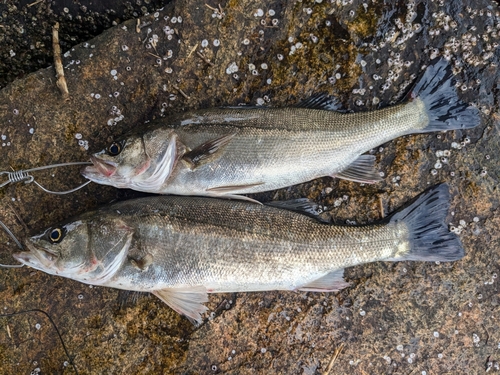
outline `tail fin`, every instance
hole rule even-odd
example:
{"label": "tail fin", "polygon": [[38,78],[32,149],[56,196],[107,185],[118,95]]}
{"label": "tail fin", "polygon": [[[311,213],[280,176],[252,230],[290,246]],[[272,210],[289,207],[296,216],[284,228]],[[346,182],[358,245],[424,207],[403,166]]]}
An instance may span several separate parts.
{"label": "tail fin", "polygon": [[428,126],[420,131],[423,133],[430,132],[472,128],[478,125],[480,122],[479,110],[461,101],[458,97],[454,83],[452,71],[448,63],[445,59],[440,59],[428,67],[423,75],[413,88],[410,95],[413,98],[419,98],[424,102],[429,120]]}
{"label": "tail fin", "polygon": [[449,206],[449,200],[450,198],[447,184],[439,184],[427,190],[387,219],[391,222],[404,222],[408,227],[410,234],[409,233],[410,248],[409,252],[396,258],[388,259],[394,261],[414,260],[419,261],[453,261],[461,259],[464,255],[464,250],[458,237],[449,231],[445,222]]}

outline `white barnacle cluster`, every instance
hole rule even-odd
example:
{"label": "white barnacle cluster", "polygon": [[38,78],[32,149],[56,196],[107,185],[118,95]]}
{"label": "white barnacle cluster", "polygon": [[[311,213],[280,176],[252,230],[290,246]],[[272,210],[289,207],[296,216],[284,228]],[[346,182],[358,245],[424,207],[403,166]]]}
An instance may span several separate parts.
{"label": "white barnacle cluster", "polygon": [[417,34],[422,31],[422,25],[415,21],[417,17],[417,13],[415,9],[416,3],[414,0],[410,0],[406,2],[407,11],[405,15],[400,18],[398,16],[394,21],[395,27],[389,28],[378,42],[368,44],[368,47],[375,52],[383,48],[388,47],[394,50],[405,50],[407,47],[407,42],[411,40]]}
{"label": "white barnacle cluster", "polygon": [[396,185],[394,186],[399,186],[399,184],[401,180],[401,176],[397,175],[393,177],[392,180],[392,182]]}
{"label": "white barnacle cluster", "polygon": [[116,106],[112,106],[110,110],[109,109],[109,113],[112,117],[108,119],[107,124],[108,126],[112,126],[116,125],[119,121],[122,121],[124,117],[120,109]]}
{"label": "white barnacle cluster", "polygon": [[260,97],[256,99],[256,104],[257,106],[261,106],[265,104],[270,102],[270,99],[268,95],[264,95],[263,97]]}
{"label": "white barnacle cluster", "polygon": [[233,74],[237,72],[238,72],[239,69],[237,64],[235,63],[237,62],[231,62],[227,68],[226,69],[226,74]]}
{"label": "white barnacle cluster", "polygon": [[410,353],[408,359],[407,357],[407,361],[410,365],[411,364],[414,362],[416,355],[415,353]]}
{"label": "white barnacle cluster", "polygon": [[79,139],[78,141],[78,145],[86,150],[90,149],[89,148],[89,144],[87,140]]}
{"label": "white barnacle cluster", "polygon": [[[463,16],[467,19],[481,18],[483,22],[477,23],[482,26],[470,25],[466,31],[459,36],[455,35],[459,24],[443,11],[435,12],[432,14],[435,24],[433,28],[429,29],[429,36],[434,37],[442,33],[446,33],[450,34],[441,50],[435,49],[431,50],[431,56],[442,56],[449,61],[453,55],[457,55],[461,58],[455,63],[454,72],[455,74],[461,70],[464,63],[473,66],[480,66],[488,64],[496,65],[496,63],[491,61],[498,46],[497,38],[500,31],[500,12],[487,9],[474,9],[470,6],[466,6],[464,10]],[[468,90],[466,85],[460,85],[462,91]]]}
{"label": "white barnacle cluster", "polygon": [[472,337],[474,345],[477,347],[479,346],[480,338],[476,333],[473,333]]}
{"label": "white barnacle cluster", "polygon": [[167,25],[163,27],[163,31],[165,34],[167,38],[167,40],[171,40],[173,39],[173,35],[175,32],[175,30],[169,26]]}
{"label": "white barnacle cluster", "polygon": [[299,50],[303,48],[304,46],[302,42],[298,41],[295,42],[295,38],[291,36],[288,39],[288,40],[291,44],[290,48],[289,55],[293,55]]}
{"label": "white barnacle cluster", "polygon": [[496,280],[498,275],[496,274],[498,273],[493,273],[490,280],[484,282],[484,285],[492,285],[495,281]]}
{"label": "white barnacle cluster", "polygon": [[[385,91],[391,87],[393,83],[399,80],[399,79],[402,74],[404,67],[409,67],[414,62],[401,59],[401,54],[398,52],[391,51],[389,56],[390,56],[387,60],[387,65],[389,69],[387,73],[387,76],[381,88],[382,91]],[[397,96],[401,93],[405,91],[407,87],[417,76],[411,75],[409,80],[402,83],[399,87],[399,92]]]}
{"label": "white barnacle cluster", "polygon": [[[437,171],[442,168],[443,168],[443,165],[448,165],[449,163],[449,158],[451,155],[451,151],[447,149],[443,150],[438,150],[434,153],[437,159],[434,165],[434,167],[431,171],[431,174],[436,175],[437,175]],[[452,177],[455,175],[454,171]]]}
{"label": "white barnacle cluster", "polygon": [[222,19],[225,15],[225,13],[219,4],[219,8],[209,8],[213,10],[212,16],[211,14],[212,18]]}
{"label": "white barnacle cluster", "polygon": [[345,195],[341,196],[343,197],[339,197],[334,200],[333,206],[336,208],[341,206],[343,202],[344,203],[347,203],[349,199],[349,196]]}
{"label": "white barnacle cluster", "polygon": [[462,219],[458,221],[460,222],[459,223],[458,226],[456,226],[452,223],[449,224],[449,230],[454,233],[458,235],[460,235],[462,232],[467,226],[468,225],[466,221]]}
{"label": "white barnacle cluster", "polygon": [[0,137],[2,141],[2,147],[10,146],[11,144],[11,142],[9,141],[7,141],[7,135],[3,134]]}

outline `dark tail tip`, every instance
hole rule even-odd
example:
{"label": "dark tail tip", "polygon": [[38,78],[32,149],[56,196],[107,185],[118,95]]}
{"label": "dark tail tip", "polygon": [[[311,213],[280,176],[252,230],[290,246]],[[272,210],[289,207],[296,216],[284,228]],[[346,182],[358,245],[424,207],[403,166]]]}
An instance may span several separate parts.
{"label": "dark tail tip", "polygon": [[408,226],[411,247],[408,253],[394,260],[439,261],[453,261],[461,259],[464,255],[464,250],[459,239],[455,234],[450,232],[445,222],[449,207],[449,202],[450,196],[447,184],[439,184],[429,189],[417,197],[395,213],[390,219],[391,222],[403,222]]}
{"label": "dark tail tip", "polygon": [[453,74],[450,65],[444,58],[434,61],[428,68],[412,90],[411,96],[415,98],[417,97],[423,101],[426,107],[429,120],[429,125],[422,132],[444,131],[448,130],[473,128],[480,124],[480,119],[479,110],[461,101],[458,96],[454,83]]}

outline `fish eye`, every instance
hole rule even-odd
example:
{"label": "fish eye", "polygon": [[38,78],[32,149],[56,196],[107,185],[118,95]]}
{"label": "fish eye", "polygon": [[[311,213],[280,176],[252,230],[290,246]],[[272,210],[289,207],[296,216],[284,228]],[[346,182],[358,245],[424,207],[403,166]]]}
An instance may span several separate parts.
{"label": "fish eye", "polygon": [[111,156],[115,156],[119,154],[122,150],[122,144],[118,142],[113,142],[107,149],[107,153]]}
{"label": "fish eye", "polygon": [[48,235],[48,237],[51,243],[59,243],[62,239],[64,235],[64,234],[61,228],[53,228]]}

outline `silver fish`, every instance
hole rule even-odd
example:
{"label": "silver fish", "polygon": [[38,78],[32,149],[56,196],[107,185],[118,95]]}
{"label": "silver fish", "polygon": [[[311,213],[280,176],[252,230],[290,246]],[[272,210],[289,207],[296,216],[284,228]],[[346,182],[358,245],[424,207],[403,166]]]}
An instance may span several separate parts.
{"label": "silver fish", "polygon": [[[448,187],[443,184],[430,189],[413,200],[410,204],[378,223],[364,226],[337,226],[326,224],[305,215],[288,210],[240,201],[172,196],[156,196],[115,203],[81,215],[62,225],[55,226],[25,241],[28,250],[13,255],[19,262],[48,273],[65,277],[89,284],[153,293],[168,305],[194,322],[201,322],[208,293],[280,290],[336,291],[349,285],[343,279],[344,268],[374,261],[453,261],[463,257],[464,252],[458,237],[449,231],[445,223],[449,202]],[[293,204],[295,210],[301,205]]]}
{"label": "silver fish", "polygon": [[242,198],[240,194],[254,193],[281,188],[305,182],[324,176],[332,176],[367,183],[373,183],[380,180],[380,175],[374,168],[375,157],[363,153],[394,138],[408,134],[471,128],[479,124],[479,112],[458,99],[452,80],[452,72],[444,59],[428,68],[413,89],[410,102],[375,111],[356,113],[341,113],[330,110],[334,105],[327,96],[313,98],[300,108],[248,108],[242,107],[202,109],[160,119],[139,132],[115,141],[106,149],[92,156],[93,165],[85,168],[82,172],[85,177],[97,183],[152,193]]}

